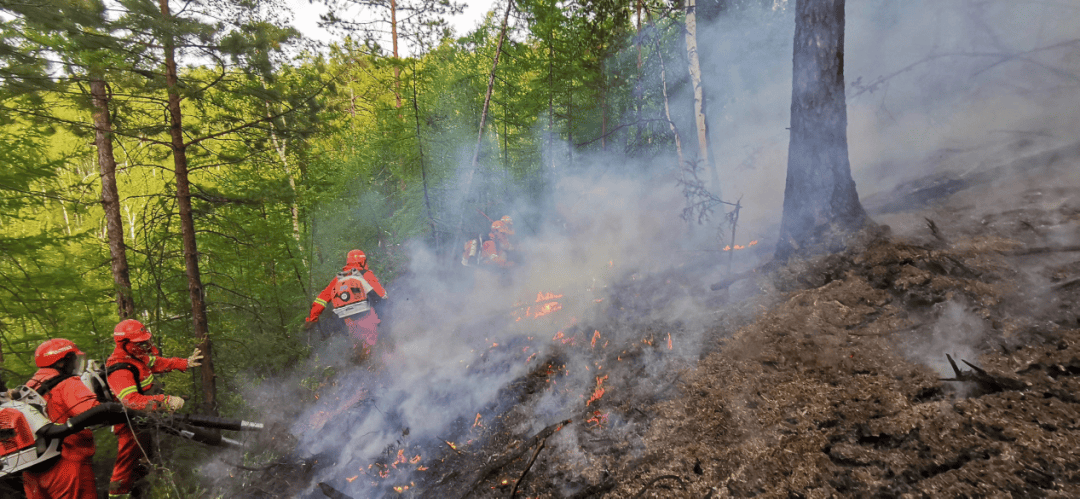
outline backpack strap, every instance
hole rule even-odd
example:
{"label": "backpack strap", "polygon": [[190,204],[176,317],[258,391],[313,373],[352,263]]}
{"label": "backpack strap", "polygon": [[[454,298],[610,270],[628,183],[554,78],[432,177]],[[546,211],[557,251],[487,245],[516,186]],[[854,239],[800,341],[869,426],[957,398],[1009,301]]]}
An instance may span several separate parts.
{"label": "backpack strap", "polygon": [[75,376],[71,375],[65,375],[61,374],[40,383],[35,391],[41,396],[43,397],[50,391],[65,380]]}
{"label": "backpack strap", "polygon": [[141,384],[139,370],[133,364],[125,362],[121,362],[106,368],[106,378],[113,373],[120,370],[127,370],[131,372],[136,386],[137,392],[144,395],[145,391]]}

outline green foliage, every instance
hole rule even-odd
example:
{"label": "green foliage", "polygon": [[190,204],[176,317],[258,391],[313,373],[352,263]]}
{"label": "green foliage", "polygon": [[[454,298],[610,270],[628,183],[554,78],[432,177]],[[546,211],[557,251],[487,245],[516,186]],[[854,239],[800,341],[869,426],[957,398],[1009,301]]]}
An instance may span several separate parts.
{"label": "green foliage", "polygon": [[[284,51],[299,35],[263,13],[273,7],[261,1],[215,3],[225,21],[208,23],[198,13],[212,6],[197,1],[166,22],[155,2],[122,0],[115,15],[105,17],[102,4],[38,0],[29,4],[0,4],[8,16],[0,24],[0,123],[6,137],[0,148],[0,181],[0,329],[7,380],[21,381],[33,371],[31,352],[42,339],[65,335],[99,360],[112,351],[111,330],[117,319],[98,175],[87,84],[92,76],[109,82],[123,226],[138,318],[148,324],[166,355],[187,356],[195,343],[187,277],[182,252],[168,119],[162,113],[167,93],[160,48],[169,39],[185,54],[201,54],[180,71],[180,86],[201,274],[224,414],[244,412],[241,387],[301,362],[312,349],[299,329],[314,297],[342,265],[346,251],[360,247],[385,285],[409,269],[405,243],[419,240],[453,260],[459,220],[464,218],[469,236],[488,229],[477,209],[498,217],[523,198],[540,205],[554,176],[575,168],[575,154],[604,150],[642,159],[669,151],[672,140],[668,124],[658,119],[664,107],[658,74],[659,54],[665,54],[671,85],[678,85],[678,17],[660,17],[641,33],[633,26],[635,5],[625,0],[516,1],[518,23],[503,46],[484,130],[478,129],[502,18],[495,15],[457,41],[446,38],[437,23],[413,25],[409,36],[426,37],[423,52],[397,59],[383,55],[376,45],[347,39],[324,54],[292,58]],[[158,482],[158,497],[200,493],[190,466],[199,457],[191,448],[176,444],[166,450],[175,479]],[[480,140],[478,173],[468,203],[460,181]],[[196,395],[194,377],[168,375],[168,392]],[[456,8],[451,2],[419,2],[432,10]]]}

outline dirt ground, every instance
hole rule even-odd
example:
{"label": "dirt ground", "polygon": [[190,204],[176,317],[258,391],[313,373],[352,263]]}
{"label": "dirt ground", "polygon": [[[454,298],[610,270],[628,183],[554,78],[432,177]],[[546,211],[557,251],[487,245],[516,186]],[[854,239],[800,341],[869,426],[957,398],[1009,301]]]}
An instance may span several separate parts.
{"label": "dirt ground", "polygon": [[[909,183],[875,202],[874,220],[888,226],[862,235],[847,253],[795,262],[749,281],[775,302],[686,373],[681,396],[653,405],[643,453],[611,459],[596,465],[619,480],[605,497],[1080,497],[1080,248],[1076,247],[1080,224],[1080,147],[1076,144],[1024,156],[1009,164],[967,175],[942,175]],[[942,381],[957,376],[945,355],[953,356],[965,381]]]}

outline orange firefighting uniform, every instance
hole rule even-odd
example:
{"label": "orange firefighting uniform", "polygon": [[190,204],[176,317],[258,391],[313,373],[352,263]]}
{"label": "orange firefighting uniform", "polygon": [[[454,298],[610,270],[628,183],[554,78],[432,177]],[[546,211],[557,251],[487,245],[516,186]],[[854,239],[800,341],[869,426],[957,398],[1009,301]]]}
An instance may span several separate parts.
{"label": "orange firefighting uniform", "polygon": [[487,265],[492,265],[504,268],[508,268],[514,266],[516,262],[509,252],[515,249],[508,236],[515,234],[511,227],[500,220],[497,220],[492,223],[489,239],[483,242],[482,246],[480,263]]}
{"label": "orange firefighting uniform", "polygon": [[[361,349],[370,350],[378,340],[377,326],[381,321],[370,303],[373,293],[380,299],[386,299],[387,293],[373,272],[365,267],[353,264],[344,267],[318,296],[313,303],[306,321],[312,323],[318,321],[320,315],[325,309],[328,303],[332,303],[334,312],[344,320],[350,335]],[[357,279],[352,279],[353,276],[360,277],[367,283],[368,287],[363,286]],[[349,313],[350,308],[360,310],[355,313]]]}
{"label": "orange firefighting uniform", "polygon": [[[106,361],[106,368],[123,363],[133,365],[139,373],[138,384],[129,369],[117,369],[108,376],[109,387],[123,405],[129,409],[153,411],[163,407],[167,396],[163,394],[149,395],[149,391],[154,388],[154,375],[174,370],[186,371],[188,367],[188,360],[183,358],[168,358],[156,356],[157,351],[145,356],[134,356],[118,345],[114,351]],[[149,463],[140,463],[145,454],[146,459],[152,458],[151,432],[137,428],[133,430],[128,424],[117,424],[112,427],[118,439],[118,452],[109,488],[109,499],[126,497],[131,494],[134,483],[149,473]]]}
{"label": "orange firefighting uniform", "polygon": [[[28,499],[97,499],[95,479],[91,463],[96,449],[91,430],[85,429],[64,438],[61,449],[61,456],[47,470],[34,472],[23,471],[24,489]],[[72,417],[82,413],[98,405],[97,397],[79,378],[73,376],[61,382],[45,394],[47,416],[53,423],[62,424]],[[44,382],[61,374],[56,369],[41,367],[25,385],[35,390]]]}

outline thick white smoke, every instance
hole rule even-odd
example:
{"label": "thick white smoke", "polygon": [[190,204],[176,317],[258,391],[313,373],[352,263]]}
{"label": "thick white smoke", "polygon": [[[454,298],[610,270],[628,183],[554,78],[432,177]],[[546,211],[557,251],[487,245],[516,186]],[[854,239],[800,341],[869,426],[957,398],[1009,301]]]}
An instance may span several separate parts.
{"label": "thick white smoke", "polygon": [[[339,343],[323,345],[314,360],[291,375],[252,389],[247,400],[265,401],[268,415],[289,388],[311,383],[327,365],[337,366],[337,386],[320,389],[327,395],[287,425],[300,441],[295,453],[329,460],[312,483],[324,480],[359,498],[371,489],[369,481],[344,482],[396,444],[442,439],[498,401],[499,391],[558,348],[569,366],[563,389],[541,396],[523,434],[575,414],[596,381],[594,372],[585,370],[586,358],[550,339],[570,324],[608,324],[601,315],[619,285],[696,262],[716,241],[678,219],[685,200],[677,185],[673,159],[634,169],[586,155],[575,160],[587,166],[558,178],[549,206],[517,205],[508,215],[547,213],[531,231],[517,224],[523,265],[507,277],[451,271],[423,244],[409,244],[410,272],[391,286],[392,319],[383,330],[394,346],[379,374],[348,365]],[[873,0],[848,3],[845,70],[849,83],[849,142],[853,174],[864,197],[921,174],[947,168],[961,171],[996,159],[1002,137],[1031,137],[1033,151],[1076,139],[1077,67],[1068,63],[1080,47],[1079,2],[939,0],[903,2]],[[710,131],[725,200],[743,199],[741,239],[774,239],[781,209],[786,165],[791,81],[793,2],[777,2],[777,10],[738,10],[699,30],[709,103]],[[668,357],[642,372],[642,385],[669,386],[671,365],[696,359],[709,315],[707,284],[720,274],[721,259],[696,272],[697,283],[634,290],[676,294],[646,314],[646,320],[687,320]],[[925,356],[936,363],[944,350],[969,358],[983,326],[960,305],[947,303]],[[560,293],[562,310],[550,320],[518,321],[523,311],[534,304],[538,293]],[[642,340],[626,330],[597,331],[603,338],[626,344]],[[573,438],[568,434],[552,441],[572,457]],[[689,108],[690,95],[675,93],[671,98]],[[684,131],[684,145],[695,139]]]}

